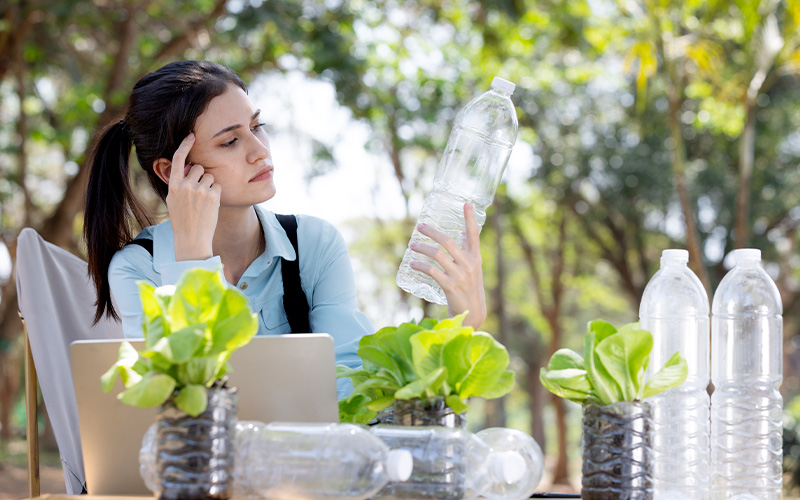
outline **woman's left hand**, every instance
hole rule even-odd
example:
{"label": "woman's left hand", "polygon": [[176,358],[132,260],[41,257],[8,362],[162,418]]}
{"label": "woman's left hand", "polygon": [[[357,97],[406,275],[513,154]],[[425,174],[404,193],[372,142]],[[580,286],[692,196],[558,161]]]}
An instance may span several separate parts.
{"label": "woman's left hand", "polygon": [[479,329],[486,317],[486,306],[482,272],[482,263],[480,251],[479,232],[472,204],[466,202],[464,209],[466,228],[466,237],[463,251],[452,239],[431,226],[420,224],[418,230],[438,243],[446,250],[419,242],[412,242],[411,249],[434,259],[443,268],[440,269],[432,264],[411,260],[410,265],[413,269],[428,274],[440,285],[446,296],[448,305],[448,312],[452,316],[469,311],[463,325]]}

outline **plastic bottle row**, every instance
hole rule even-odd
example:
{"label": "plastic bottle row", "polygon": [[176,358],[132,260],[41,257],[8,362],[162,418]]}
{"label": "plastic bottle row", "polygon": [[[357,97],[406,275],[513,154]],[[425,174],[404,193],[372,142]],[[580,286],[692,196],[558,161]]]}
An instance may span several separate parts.
{"label": "plastic bottle row", "polygon": [[[687,360],[689,373],[683,385],[652,398],[653,432],[654,496],[655,500],[726,498],[742,495],[762,499],[780,499],[782,474],[782,398],[779,389],[782,379],[782,303],[777,287],[761,264],[761,255],[758,249],[740,249],[733,252],[734,267],[723,277],[714,294],[709,326],[709,300],[704,286],[687,265],[689,256],[686,250],[663,250],[660,269],[652,278],[645,289],[640,307],[640,326],[653,334],[653,348],[649,365],[651,371],[659,368],[677,351]],[[710,399],[707,388],[710,379],[715,389]]]}
{"label": "plastic bottle row", "polygon": [[[540,448],[530,436],[518,430],[503,428],[486,429],[474,434],[464,430],[441,427],[412,427],[380,425],[370,427],[348,424],[270,423],[242,421],[236,425],[234,472],[235,496],[267,498],[278,500],[363,500],[368,498],[395,499],[469,500],[481,497],[490,500],[515,500],[527,498],[534,492],[542,475],[543,457]],[[140,456],[140,474],[150,491],[157,491],[156,445],[155,423],[144,436]]]}

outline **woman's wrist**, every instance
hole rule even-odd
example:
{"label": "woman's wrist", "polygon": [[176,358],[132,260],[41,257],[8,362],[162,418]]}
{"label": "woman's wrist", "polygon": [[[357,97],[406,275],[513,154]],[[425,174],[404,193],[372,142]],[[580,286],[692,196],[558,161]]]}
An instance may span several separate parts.
{"label": "woman's wrist", "polygon": [[176,234],[175,239],[175,257],[176,261],[201,260],[205,260],[213,257],[212,245],[210,241],[206,242],[200,241],[191,241],[186,238],[179,238]]}

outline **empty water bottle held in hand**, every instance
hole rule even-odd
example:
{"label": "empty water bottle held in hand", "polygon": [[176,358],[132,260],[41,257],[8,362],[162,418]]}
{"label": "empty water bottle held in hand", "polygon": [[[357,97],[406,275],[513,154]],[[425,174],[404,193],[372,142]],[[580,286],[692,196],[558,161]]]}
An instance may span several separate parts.
{"label": "empty water bottle held in hand", "polygon": [[[463,236],[465,232],[464,203],[471,202],[475,210],[476,220],[480,229],[485,221],[487,207],[491,204],[517,136],[518,123],[515,110],[510,98],[516,85],[496,76],[489,90],[471,101],[458,114],[444,153],[437,168],[432,193],[426,198],[418,223],[425,223],[447,235],[463,248]],[[446,304],[446,298],[440,287],[429,275],[412,269],[409,264],[413,259],[440,267],[434,260],[409,248],[405,252],[396,279],[398,286],[410,293],[433,303]],[[418,241],[433,246],[439,246],[436,242],[423,235],[415,227],[410,242]]]}
{"label": "empty water bottle held in hand", "polygon": [[711,493],[712,499],[731,498],[743,495],[764,500],[780,500],[782,485],[782,399],[779,389],[782,379],[782,305],[777,286],[762,267],[760,250],[754,249],[740,249],[733,252],[735,267],[724,276],[715,293],[712,305],[712,380],[714,387],[711,402]]}
{"label": "empty water bottle held in hand", "polygon": [[688,362],[688,376],[682,385],[648,399],[651,407],[653,427],[652,431],[654,499],[679,498],[686,500],[704,500],[708,498],[709,454],[710,427],[709,420],[710,402],[707,390],[709,379],[709,303],[706,291],[699,279],[687,266],[689,255],[687,250],[668,249],[662,252],[660,268],[647,284],[641,301],[639,315],[642,329],[652,333],[653,344],[647,377],[651,377],[654,370],[660,368],[677,352]]}

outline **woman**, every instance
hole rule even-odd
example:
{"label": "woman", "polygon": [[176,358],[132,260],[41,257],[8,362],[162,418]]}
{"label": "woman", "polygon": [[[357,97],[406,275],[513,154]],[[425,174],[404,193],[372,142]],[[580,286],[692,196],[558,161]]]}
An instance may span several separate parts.
{"label": "woman", "polygon": [[[242,80],[229,69],[209,61],[182,61],[169,64],[142,78],[132,89],[125,118],[105,129],[94,146],[83,228],[88,248],[89,270],[97,290],[96,321],[106,314],[122,321],[126,337],[141,337],[141,305],[136,281],[143,280],[157,286],[175,283],[184,270],[198,267],[222,270],[227,282],[243,291],[260,318],[258,334],[280,334],[292,332],[282,302],[284,287],[279,261],[294,262],[297,254],[275,215],[258,205],[276,195],[269,140]],[[360,337],[374,331],[366,317],[357,309],[354,281],[347,249],[341,236],[332,225],[313,216],[296,216],[300,282],[309,307],[308,322],[311,331],[331,333],[335,341],[337,362],[352,366],[360,364],[356,351]],[[421,243],[414,250],[435,258],[445,272],[428,264],[412,263],[412,267],[436,278],[447,295],[450,315],[470,311],[465,323],[478,329],[486,315],[477,225],[470,205],[464,208],[468,228],[464,252],[445,235],[425,226],[419,230],[444,246],[450,254]],[[152,227],[129,182],[129,158],[132,145],[153,189],[167,204],[169,221]],[[143,228],[131,246],[133,219]],[[120,312],[115,311],[112,295]]]}

